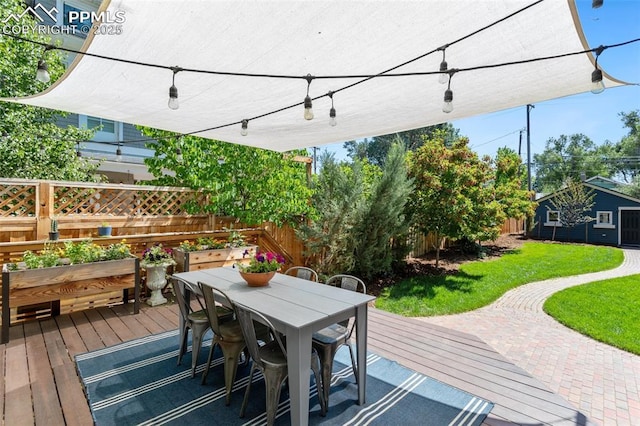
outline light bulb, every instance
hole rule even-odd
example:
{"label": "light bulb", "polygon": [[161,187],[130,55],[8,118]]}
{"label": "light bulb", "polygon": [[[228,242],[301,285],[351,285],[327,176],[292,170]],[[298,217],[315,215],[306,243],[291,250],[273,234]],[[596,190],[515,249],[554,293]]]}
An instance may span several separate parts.
{"label": "light bulb", "polygon": [[178,90],[176,86],[172,85],[169,90],[169,96],[168,107],[173,110],[177,110],[179,107],[178,94]]}
{"label": "light bulb", "polygon": [[40,59],[38,63],[36,76],[36,80],[37,80],[44,83],[48,83],[50,80],[50,75],[48,71],[48,66],[46,62],[42,59]]}
{"label": "light bulb", "polygon": [[453,106],[452,102],[453,98],[453,94],[452,90],[448,89],[445,92],[444,98],[444,102],[443,106],[442,111],[446,113],[449,113],[453,111]]}
{"label": "light bulb", "polygon": [[116,160],[117,162],[121,162],[122,160],[122,152],[120,147],[118,147],[116,151]]}
{"label": "light bulb", "polygon": [[605,85],[604,85],[602,72],[601,70],[596,68],[592,73],[591,78],[592,83],[591,87],[591,91],[593,94],[597,94],[602,93],[605,89]]}
{"label": "light bulb", "polygon": [[183,159],[183,157],[182,152],[180,148],[177,148],[176,151],[176,158],[179,163],[182,163]]}
{"label": "light bulb", "polygon": [[248,132],[248,121],[247,119],[243,119],[242,121],[241,128],[241,135],[243,136],[247,136]]}
{"label": "light bulb", "polygon": [[315,117],[314,116],[312,108],[312,103],[311,99],[309,95],[307,95],[304,100],[304,119],[307,120],[311,120]]}
{"label": "light bulb", "polygon": [[602,5],[603,7],[603,0],[593,0],[592,3],[592,8],[596,9],[601,7]]}
{"label": "light bulb", "polygon": [[221,155],[218,159],[218,164],[221,165],[225,164],[225,158],[222,156]]}
{"label": "light bulb", "polygon": [[443,60],[440,65],[440,71],[439,80],[438,80],[440,84],[447,84],[449,80],[449,74],[447,73],[448,67],[448,66],[447,62]]}
{"label": "light bulb", "polygon": [[329,122],[330,126],[334,127],[337,125],[336,114],[335,108],[332,107],[330,110],[330,115],[329,113],[330,118]]}

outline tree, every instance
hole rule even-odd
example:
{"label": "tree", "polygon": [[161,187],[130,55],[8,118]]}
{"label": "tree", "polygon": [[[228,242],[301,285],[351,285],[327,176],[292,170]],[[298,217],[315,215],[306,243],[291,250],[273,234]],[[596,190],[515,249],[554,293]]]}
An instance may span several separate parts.
{"label": "tree", "polygon": [[[297,223],[299,217],[311,213],[313,209],[309,202],[311,191],[307,181],[306,164],[293,160],[296,154],[306,154],[305,150],[287,153],[282,153],[235,144],[189,136],[178,136],[170,132],[140,127],[143,134],[157,140],[153,147],[155,149],[154,156],[145,160],[150,172],[156,177],[155,182],[160,185],[183,186],[202,190],[209,196],[209,204],[203,208],[207,212],[233,216],[245,223],[254,224],[270,221],[280,224],[285,222]],[[166,169],[172,171],[174,175],[165,174]],[[182,158],[178,158],[178,148]]]}
{"label": "tree", "polygon": [[624,125],[628,130],[628,134],[621,139],[618,143],[611,146],[612,156],[612,160],[614,160],[613,169],[616,175],[621,176],[624,181],[630,183],[635,182],[640,175],[640,169],[639,165],[640,161],[640,110],[635,110],[628,113],[621,112],[619,115]]}
{"label": "tree", "polygon": [[375,137],[371,140],[345,142],[343,145],[352,159],[356,158],[363,159],[367,158],[371,164],[382,166],[392,145],[399,142],[401,143],[406,151],[414,151],[423,145],[425,139],[431,139],[436,132],[444,132],[445,145],[450,146],[459,137],[458,130],[453,127],[451,123],[443,123],[437,125],[421,128],[385,135]]}
{"label": "tree", "polygon": [[352,242],[354,246],[355,272],[364,277],[369,278],[376,274],[391,271],[393,261],[407,253],[394,253],[394,249],[402,250],[409,226],[409,220],[406,215],[405,206],[413,189],[412,181],[407,177],[407,168],[405,160],[405,150],[401,144],[395,143],[389,150],[381,177],[374,182],[371,191],[371,195],[367,202],[358,204],[361,208],[356,213]]}
{"label": "tree", "polygon": [[496,192],[495,196],[500,202],[501,208],[507,218],[521,219],[524,218],[532,218],[535,213],[536,202],[532,202],[533,194],[526,189],[526,170],[522,167],[522,162],[520,157],[514,150],[505,147],[498,149],[495,161],[495,178],[493,183]]}
{"label": "tree", "polygon": [[[76,145],[78,141],[90,140],[94,132],[71,127],[64,129],[54,123],[63,112],[3,101],[0,105],[0,159],[0,177],[85,181],[95,181],[101,178],[94,173],[98,165],[76,156]],[[30,95],[45,89],[48,84],[34,79],[38,61],[43,55],[44,48],[36,44],[23,41],[0,34],[0,96],[9,98]],[[65,67],[57,50],[48,50],[45,57],[53,81],[63,73]],[[16,0],[0,0],[1,9],[17,16],[24,12],[24,4]],[[31,26],[37,24],[29,14],[23,14],[20,25]],[[25,33],[21,36],[48,44],[46,39],[36,34]]]}
{"label": "tree", "polygon": [[315,182],[312,203],[317,209],[317,218],[302,228],[300,233],[306,242],[315,268],[320,272],[327,275],[350,272],[369,278],[377,274],[390,272],[395,260],[404,257],[404,243],[409,222],[404,208],[412,188],[411,182],[408,178],[403,148],[397,144],[390,150],[384,170],[360,160],[338,164],[333,156],[326,154],[322,161],[322,168]]}
{"label": "tree", "polygon": [[[558,220],[563,227],[567,228],[567,240],[571,229],[578,225],[590,222],[595,219],[584,213],[590,212],[594,204],[595,193],[592,189],[587,190],[583,184],[579,181],[568,179],[566,182],[565,188],[559,191],[550,199],[550,203],[559,214]],[[547,206],[550,211],[552,207]]]}
{"label": "tree", "polygon": [[570,136],[562,135],[558,138],[550,138],[546,143],[545,149],[542,154],[534,154],[534,160],[536,171],[536,186],[539,191],[552,192],[560,188],[567,179],[580,180],[583,174],[589,177],[598,175],[606,177],[611,176],[611,171],[607,163],[603,162],[600,154],[594,142],[583,134],[574,134]]}
{"label": "tree", "polygon": [[495,196],[495,189],[489,184],[493,177],[490,166],[486,161],[482,161],[468,148],[468,138],[458,138],[450,148],[445,147],[444,133],[438,132],[420,148],[409,154],[409,176],[414,179],[415,190],[410,198],[409,205],[417,229],[425,233],[431,233],[435,236],[436,266],[439,265],[440,248],[444,238],[459,239],[465,237],[476,239],[494,239],[498,234],[505,217]]}

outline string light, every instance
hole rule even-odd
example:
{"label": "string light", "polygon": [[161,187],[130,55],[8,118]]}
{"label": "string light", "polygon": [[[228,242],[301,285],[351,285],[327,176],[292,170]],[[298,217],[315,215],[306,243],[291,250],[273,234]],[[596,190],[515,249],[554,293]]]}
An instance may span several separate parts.
{"label": "string light", "polygon": [[176,155],[176,159],[178,163],[182,163],[183,159],[182,151],[180,147],[177,147],[175,151]]}
{"label": "string light", "polygon": [[447,89],[444,94],[444,102],[442,110],[445,113],[449,113],[453,111],[453,93],[450,87],[451,79],[453,75],[456,71],[457,70],[453,69],[448,71],[448,85]]}
{"label": "string light", "polygon": [[120,143],[118,143],[118,146],[116,152],[116,160],[117,162],[121,162],[123,158],[122,157],[122,151],[120,145]]}
{"label": "string light", "polygon": [[78,142],[77,145],[76,155],[78,158],[82,156],[81,152],[80,151],[80,142]]}
{"label": "string light", "polygon": [[248,132],[248,121],[247,119],[243,119],[241,125],[241,132],[240,132],[242,136],[247,136]]}
{"label": "string light", "polygon": [[38,62],[36,76],[36,80],[47,84],[50,80],[50,75],[48,71],[48,66],[44,58],[48,50],[50,50],[52,46],[46,45],[42,55]]}
{"label": "string light", "polygon": [[598,60],[599,56],[605,49],[605,47],[601,45],[595,51],[596,55],[595,62],[595,69],[591,75],[591,83],[592,81],[591,89],[591,93],[596,94],[602,93],[606,89],[603,80],[603,76],[602,72],[598,67]]}
{"label": "string light", "polygon": [[336,111],[334,107],[333,98],[334,91],[331,91],[327,93],[331,100],[331,106],[329,114],[330,119],[329,122],[330,126],[335,127],[337,124],[336,115]]}
{"label": "string light", "polygon": [[304,99],[304,119],[307,120],[311,120],[315,117],[314,116],[312,108],[312,101],[309,95],[309,91],[311,82],[314,78],[309,74],[304,78],[306,79],[308,84],[307,87],[307,93],[305,98]]}
{"label": "string light", "polygon": [[593,0],[592,3],[592,8],[596,9],[599,8],[603,6],[603,0]]}
{"label": "string light", "polygon": [[439,72],[440,70],[439,80],[438,80],[440,84],[446,84],[449,82],[448,65],[445,59],[445,52],[448,45],[445,45],[438,49],[443,51],[442,52],[442,62],[440,63],[440,67]]}
{"label": "string light", "polygon": [[225,164],[225,158],[222,156],[221,155],[218,159],[218,164],[221,165]]}
{"label": "string light", "polygon": [[177,66],[171,68],[173,72],[172,81],[172,85],[169,89],[169,96],[168,107],[173,110],[177,110],[179,107],[178,94],[178,90],[175,84],[175,76],[181,69]]}

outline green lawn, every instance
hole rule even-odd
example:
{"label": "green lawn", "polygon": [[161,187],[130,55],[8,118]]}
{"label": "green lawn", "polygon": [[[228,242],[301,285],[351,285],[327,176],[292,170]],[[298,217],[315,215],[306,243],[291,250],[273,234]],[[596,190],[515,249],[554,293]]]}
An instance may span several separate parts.
{"label": "green lawn", "polygon": [[636,354],[640,356],[640,274],[597,282],[569,288],[555,294],[544,303],[544,310],[558,321],[575,330],[592,338]]}
{"label": "green lawn", "polygon": [[458,313],[473,310],[493,302],[508,290],[526,283],[557,277],[574,275],[610,269],[620,265],[623,260],[623,251],[613,247],[527,242],[521,248],[494,260],[473,262],[462,265],[458,274],[446,276],[428,276],[416,277],[402,281],[384,291],[376,301],[376,307],[385,310],[406,316],[429,316]]}

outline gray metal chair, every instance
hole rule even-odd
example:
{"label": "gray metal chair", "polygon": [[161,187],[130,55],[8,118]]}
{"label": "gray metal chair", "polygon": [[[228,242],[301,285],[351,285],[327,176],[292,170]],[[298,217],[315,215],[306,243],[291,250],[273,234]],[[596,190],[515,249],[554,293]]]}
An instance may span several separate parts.
{"label": "gray metal chair", "polygon": [[[266,403],[267,425],[273,425],[277,410],[282,386],[287,377],[287,358],[286,349],[280,336],[270,321],[260,313],[245,306],[237,304],[236,309],[237,316],[242,328],[247,346],[252,359],[252,364],[249,379],[239,417],[244,417],[254,373],[258,369],[263,373],[266,390]],[[326,412],[326,406],[322,390],[322,384],[320,376],[319,359],[316,351],[312,349],[311,366],[315,378],[321,410],[321,415],[324,416]],[[256,332],[256,325],[254,321],[267,326],[273,339],[260,347],[258,341],[262,340]]]}
{"label": "gray metal chair", "polygon": [[319,281],[317,272],[310,268],[302,266],[295,266],[286,270],[284,274],[289,275],[295,276],[299,278],[311,281],[317,282]]}
{"label": "gray metal chair", "polygon": [[202,378],[202,384],[206,384],[206,379],[210,368],[213,354],[216,345],[220,346],[224,360],[224,372],[226,392],[226,405],[230,405],[230,399],[232,387],[235,379],[239,358],[246,346],[241,327],[237,319],[226,321],[222,321],[217,309],[216,296],[226,305],[233,306],[231,301],[225,293],[204,283],[198,282],[198,286],[205,302],[206,312],[210,326],[214,333],[214,337]]}
{"label": "gray metal chair", "polygon": [[[182,320],[181,340],[177,363],[180,364],[183,356],[186,352],[187,347],[188,331],[192,330],[192,351],[191,378],[195,377],[195,372],[198,356],[202,346],[202,339],[205,334],[210,328],[210,322],[204,309],[194,311],[189,303],[184,296],[185,294],[185,286],[190,285],[185,281],[176,277],[171,277],[171,282],[176,298]],[[217,307],[219,317],[229,319],[233,315],[233,311],[223,307]]]}
{"label": "gray metal chair", "polygon": [[[343,345],[347,345],[349,349],[351,358],[353,372],[357,383],[357,367],[353,347],[350,342],[351,336],[355,327],[355,320],[349,327],[349,320],[345,320],[327,327],[314,333],[312,343],[314,349],[316,349],[320,358],[322,379],[325,403],[328,410],[330,388],[332,373],[332,367],[335,355],[339,347]],[[362,280],[352,275],[339,274],[331,277],[327,280],[326,284],[353,291],[359,291],[366,294],[366,286]]]}

